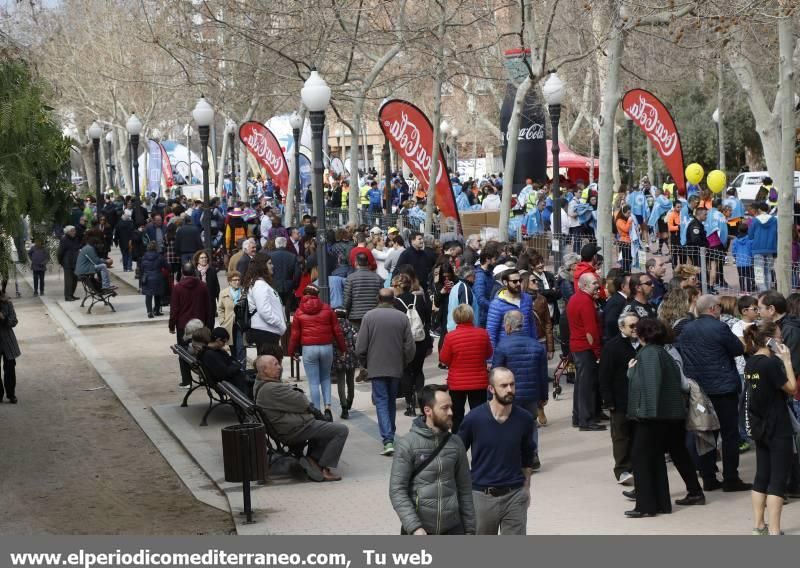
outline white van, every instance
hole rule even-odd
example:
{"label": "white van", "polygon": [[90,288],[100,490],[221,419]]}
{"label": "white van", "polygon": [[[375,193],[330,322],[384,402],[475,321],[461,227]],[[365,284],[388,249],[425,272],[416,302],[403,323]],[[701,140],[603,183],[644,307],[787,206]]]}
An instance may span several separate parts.
{"label": "white van", "polygon": [[[729,187],[731,187],[737,190],[738,198],[746,202],[753,201],[762,183],[763,178],[769,176],[769,172],[765,171],[747,172],[741,173],[737,176]],[[795,199],[800,201],[800,172],[794,171],[794,187],[796,196]],[[781,189],[774,177],[773,178],[776,188]]]}

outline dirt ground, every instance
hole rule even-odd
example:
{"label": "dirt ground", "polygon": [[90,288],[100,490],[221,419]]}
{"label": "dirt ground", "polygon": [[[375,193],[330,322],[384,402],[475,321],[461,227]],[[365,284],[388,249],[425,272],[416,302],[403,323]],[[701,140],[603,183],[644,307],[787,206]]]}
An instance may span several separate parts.
{"label": "dirt ground", "polygon": [[20,323],[15,330],[23,353],[17,365],[19,405],[0,403],[0,534],[26,535],[41,534],[228,534],[234,530],[231,516],[196,500],[101,379],[64,339],[38,300],[30,297],[30,289],[23,289],[25,297],[14,301]]}

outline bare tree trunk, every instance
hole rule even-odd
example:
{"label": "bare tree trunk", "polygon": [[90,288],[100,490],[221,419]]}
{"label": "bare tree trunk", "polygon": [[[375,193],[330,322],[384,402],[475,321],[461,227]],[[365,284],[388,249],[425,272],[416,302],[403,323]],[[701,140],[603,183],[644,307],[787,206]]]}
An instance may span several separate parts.
{"label": "bare tree trunk", "polygon": [[358,170],[358,165],[360,146],[360,125],[364,102],[364,96],[360,94],[355,97],[350,136],[351,147],[350,150],[350,190],[348,200],[349,223],[357,226],[359,222],[360,188]]}
{"label": "bare tree trunk", "polygon": [[444,46],[447,16],[447,5],[446,0],[440,0],[441,14],[437,36],[438,43],[437,52],[437,64],[434,97],[434,108],[432,120],[433,124],[433,138],[429,181],[428,185],[424,231],[427,235],[432,232],[436,181],[439,174],[439,161],[441,109],[442,88],[444,80],[445,65],[444,58]]}
{"label": "bare tree trunk", "polygon": [[121,176],[124,181],[127,194],[133,195],[134,191],[131,164],[129,138],[126,131],[116,132],[118,143],[116,146],[117,150],[117,158],[119,165],[118,172],[118,176]]}
{"label": "bare tree trunk", "polygon": [[[531,77],[527,77],[517,88],[510,118],[507,129],[507,135],[508,139],[503,173],[504,183],[504,188],[501,201],[499,227],[499,235],[500,241],[508,241],[508,226],[510,214],[513,181],[518,141],[518,136],[521,119],[521,110],[532,83]],[[554,172],[555,177],[559,172]]]}
{"label": "bare tree trunk", "polygon": [[649,138],[646,138],[646,146],[647,168],[647,175],[651,183],[655,183],[654,163],[653,158],[652,145]]}
{"label": "bare tree trunk", "polygon": [[[607,73],[601,111],[599,141],[600,149],[599,153],[600,167],[598,201],[598,217],[597,238],[608,246],[612,243],[612,189],[616,187],[615,174],[618,170],[614,157],[616,145],[615,118],[621,97],[620,86],[620,74],[621,60],[624,48],[624,38],[621,23],[615,23],[609,40],[608,47]],[[606,267],[612,263],[605,263]]]}
{"label": "bare tree trunk", "polygon": [[222,140],[222,147],[218,162],[217,181],[216,179],[217,195],[221,196],[224,186],[224,175],[228,155],[228,131],[226,127]]}
{"label": "bare tree trunk", "polygon": [[794,44],[791,16],[783,16],[778,21],[780,82],[775,111],[781,115],[781,162],[780,176],[777,181],[779,190],[778,207],[778,244],[776,264],[776,288],[785,296],[791,292],[792,288],[791,270],[792,266],[791,248],[793,223],[793,207],[795,195],[794,184],[795,139],[793,50]]}
{"label": "bare tree trunk", "polygon": [[717,62],[717,75],[718,79],[717,98],[718,120],[717,126],[718,128],[718,150],[719,154],[718,165],[718,169],[724,172],[726,171],[725,150],[725,140],[724,117],[723,107],[724,107],[724,85],[723,64],[721,55]]}
{"label": "bare tree trunk", "polygon": [[94,155],[91,142],[85,143],[78,142],[85,175],[91,195],[96,195],[95,168]]}

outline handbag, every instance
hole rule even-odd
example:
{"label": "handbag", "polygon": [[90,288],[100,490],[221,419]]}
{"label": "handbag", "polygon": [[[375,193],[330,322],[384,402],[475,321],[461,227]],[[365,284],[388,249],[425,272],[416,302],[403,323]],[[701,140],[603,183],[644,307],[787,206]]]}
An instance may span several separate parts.
{"label": "handbag", "polygon": [[708,236],[708,242],[709,248],[714,248],[718,247],[722,245],[720,237],[718,232],[715,232]]}
{"label": "handbag", "polygon": [[240,299],[234,306],[234,315],[236,324],[243,333],[250,330],[252,317],[256,312],[256,310],[250,311],[247,295],[243,293]]}
{"label": "handbag", "polygon": [[[439,454],[446,444],[451,435],[448,431],[443,437],[442,441],[439,444],[428,457],[423,460],[419,465],[415,467],[408,481],[407,492],[410,498],[413,488],[413,482],[416,476],[424,470]],[[402,525],[400,535],[407,535]]]}

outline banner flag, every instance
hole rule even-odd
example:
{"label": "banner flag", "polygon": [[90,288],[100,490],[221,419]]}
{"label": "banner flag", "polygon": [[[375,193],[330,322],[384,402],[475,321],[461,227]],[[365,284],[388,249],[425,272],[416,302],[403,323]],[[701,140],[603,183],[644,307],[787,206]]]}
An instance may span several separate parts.
{"label": "banner flag", "polygon": [[171,189],[174,185],[174,181],[173,172],[170,160],[168,155],[165,149],[162,144],[158,144],[161,150],[162,164],[162,173],[164,177],[167,189]]}
{"label": "banner flag", "polygon": [[642,89],[634,89],[625,93],[622,102],[624,112],[629,117],[643,130],[656,148],[668,170],[672,176],[677,188],[685,195],[686,185],[684,170],[684,162],[680,138],[672,117],[662,102],[650,92]]}
{"label": "banner flag", "polygon": [[280,143],[273,133],[264,125],[255,121],[250,121],[241,125],[239,129],[239,137],[241,141],[255,157],[259,164],[265,168],[276,186],[280,188],[280,193],[285,194],[289,186],[289,170]]}
{"label": "banner flag", "polygon": [[147,165],[147,195],[155,193],[160,197],[161,193],[162,156],[162,150],[160,144],[154,140],[148,138],[147,143],[148,158]]}
{"label": "banner flag", "polygon": [[[429,188],[429,197],[431,196],[430,167],[432,158],[430,153],[433,142],[433,126],[423,112],[413,104],[403,100],[395,99],[383,104],[379,112],[379,122],[383,133],[416,177]],[[437,178],[434,185],[435,189],[433,193],[435,203],[443,216],[456,220],[459,234],[461,232],[461,223],[450,179],[445,165],[446,163],[441,147],[437,144],[439,165]]]}

